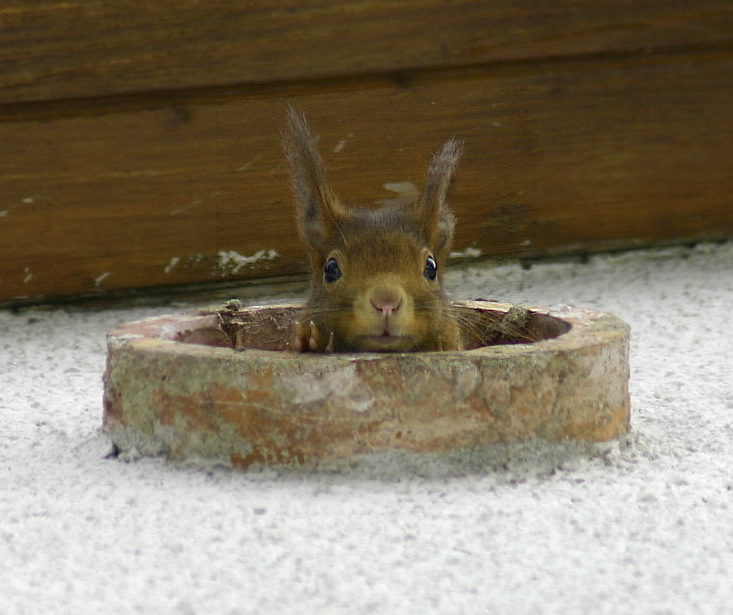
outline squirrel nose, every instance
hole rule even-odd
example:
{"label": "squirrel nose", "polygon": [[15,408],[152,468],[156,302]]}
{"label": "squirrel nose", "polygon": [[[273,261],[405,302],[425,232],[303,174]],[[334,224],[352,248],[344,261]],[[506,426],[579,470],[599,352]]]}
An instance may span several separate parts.
{"label": "squirrel nose", "polygon": [[389,319],[400,307],[402,303],[402,297],[400,292],[396,289],[387,287],[375,289],[371,294],[370,299],[371,305],[387,319]]}

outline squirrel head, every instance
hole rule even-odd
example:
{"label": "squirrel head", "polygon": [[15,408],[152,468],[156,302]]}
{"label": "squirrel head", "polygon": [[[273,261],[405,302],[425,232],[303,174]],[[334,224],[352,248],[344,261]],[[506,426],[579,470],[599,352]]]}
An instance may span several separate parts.
{"label": "squirrel head", "polygon": [[434,156],[430,164],[424,193],[415,203],[371,209],[346,206],[335,194],[327,182],[321,158],[304,116],[290,107],[283,137],[284,148],[291,167],[299,235],[307,248],[313,271],[311,291],[299,328],[297,346],[302,350],[367,351],[405,351],[451,349],[460,348],[460,335],[442,287],[444,263],[453,237],[455,217],[445,201],[450,182],[460,156],[461,144],[452,138]]}

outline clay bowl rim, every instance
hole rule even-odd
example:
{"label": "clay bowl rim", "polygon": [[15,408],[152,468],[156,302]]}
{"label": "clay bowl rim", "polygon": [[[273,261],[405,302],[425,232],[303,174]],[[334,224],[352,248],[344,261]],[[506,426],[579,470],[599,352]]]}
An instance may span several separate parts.
{"label": "clay bowl rim", "polygon": [[[239,361],[257,356],[280,357],[286,362],[300,357],[305,364],[312,361],[319,364],[319,369],[323,367],[323,362],[362,361],[397,360],[401,357],[421,356],[429,359],[442,360],[466,357],[470,358],[574,350],[606,343],[615,330],[619,336],[628,335],[628,325],[615,315],[587,308],[567,305],[551,306],[524,306],[525,310],[534,316],[550,320],[558,330],[555,334],[533,341],[485,345],[459,350],[408,352],[368,352],[302,353],[287,348],[268,349],[245,345],[239,348],[226,344],[192,340],[192,332],[203,329],[221,331],[220,308],[204,308],[176,314],[156,316],[123,324],[107,334],[108,344],[127,344],[145,340],[147,345],[154,341],[164,353],[171,348],[196,354],[209,353]],[[455,306],[481,312],[507,313],[516,304],[479,300],[452,301]],[[292,303],[276,303],[272,304],[244,306],[237,311],[241,314],[257,313],[265,317],[276,311],[297,313],[303,305]],[[604,334],[598,338],[596,331]]]}

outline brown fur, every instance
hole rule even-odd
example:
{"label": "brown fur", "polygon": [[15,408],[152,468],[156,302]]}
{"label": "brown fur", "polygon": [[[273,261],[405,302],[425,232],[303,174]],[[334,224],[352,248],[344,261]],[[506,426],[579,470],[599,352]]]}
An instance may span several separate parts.
{"label": "brown fur", "polygon": [[[328,185],[322,161],[304,116],[290,108],[282,142],[291,167],[299,233],[308,250],[313,270],[311,293],[296,329],[294,348],[304,351],[418,351],[461,349],[460,330],[442,288],[444,263],[452,240],[455,218],[445,201],[452,175],[460,158],[460,143],[451,139],[435,155],[429,167],[425,192],[417,203],[371,210],[344,206]],[[341,276],[335,281],[327,282],[324,270],[329,259],[336,259]],[[437,275],[434,281],[424,275],[429,256],[437,262]]]}

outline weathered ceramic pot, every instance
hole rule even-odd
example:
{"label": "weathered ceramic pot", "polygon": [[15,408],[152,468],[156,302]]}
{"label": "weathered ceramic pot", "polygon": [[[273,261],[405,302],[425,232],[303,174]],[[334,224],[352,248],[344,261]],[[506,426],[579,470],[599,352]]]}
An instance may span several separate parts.
{"label": "weathered ceramic pot", "polygon": [[[517,441],[530,438],[608,440],[628,432],[630,416],[628,385],[629,327],[614,315],[574,307],[522,309],[494,302],[456,302],[464,320],[475,323],[466,330],[467,350],[423,353],[301,354],[288,350],[291,329],[300,309],[293,305],[225,309],[154,318],[125,325],[109,333],[105,379],[103,428],[120,452],[135,455],[164,455],[174,458],[203,458],[242,467],[267,464],[297,465],[397,449],[421,453],[453,451],[493,443]],[[480,340],[470,332],[481,328],[488,332]]]}

